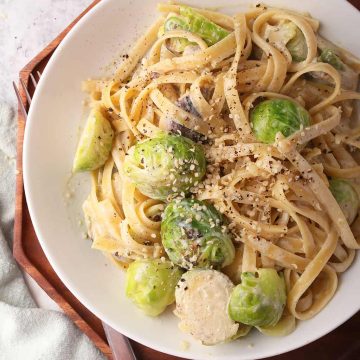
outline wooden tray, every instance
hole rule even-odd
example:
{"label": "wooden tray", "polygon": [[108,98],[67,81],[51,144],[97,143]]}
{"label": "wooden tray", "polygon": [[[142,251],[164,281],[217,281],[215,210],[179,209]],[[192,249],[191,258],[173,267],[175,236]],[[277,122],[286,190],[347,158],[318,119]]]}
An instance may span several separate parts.
{"label": "wooden tray", "polygon": [[[18,113],[17,158],[16,197],[14,232],[14,245],[13,250],[15,258],[22,267],[44,290],[94,343],[103,354],[110,359],[112,358],[111,351],[107,342],[100,320],[79,302],[63,284],[52,268],[40,246],[33,227],[24,195],[22,171],[22,157],[25,120],[19,108]],[[360,328],[360,312],[351,319],[330,334],[311,344],[286,354],[270,358],[271,360],[300,359],[312,359],[315,354],[317,360],[339,359],[343,360],[360,359],[360,340],[358,335]],[[93,7],[101,0],[96,0],[54,40],[19,72],[20,78],[27,86],[31,95],[34,89],[29,79],[30,73],[43,70],[53,52],[72,27]],[[133,341],[131,341],[138,359],[149,360],[175,360],[180,358],[157,352]],[[24,104],[27,104],[25,95],[20,86],[21,96]],[[353,0],[352,2],[359,10],[360,6],[360,0]]]}

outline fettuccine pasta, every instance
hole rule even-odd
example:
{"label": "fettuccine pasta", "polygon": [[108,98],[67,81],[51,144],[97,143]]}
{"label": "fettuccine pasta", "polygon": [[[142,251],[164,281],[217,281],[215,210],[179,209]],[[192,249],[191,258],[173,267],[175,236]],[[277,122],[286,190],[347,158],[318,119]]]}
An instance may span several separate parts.
{"label": "fettuccine pasta", "polygon": [[[190,272],[195,268],[216,269],[226,274],[234,285],[245,284],[245,274],[260,273],[265,269],[274,269],[285,284],[286,294],[285,308],[279,323],[254,322],[238,319],[229,312],[236,325],[245,326],[241,331],[244,336],[249,330],[248,326],[255,326],[267,335],[285,335],[294,330],[296,321],[310,319],[323,309],[337,290],[339,276],[350,267],[360,246],[359,187],[360,165],[360,128],[357,116],[357,105],[360,95],[356,90],[360,64],[355,57],[319,36],[319,22],[308,15],[257,5],[246,12],[230,16],[214,11],[188,8],[180,5],[159,4],[160,17],[137,42],[110,79],[85,81],[84,86],[90,97],[89,105],[110,123],[113,135],[106,159],[92,171],[92,190],[83,207],[92,246],[110,256],[116,264],[126,268],[134,262],[149,259],[170,260]],[[190,255],[177,264],[164,241],[164,211],[170,201],[181,203],[184,198],[211,205],[223,216],[222,225],[231,238],[227,251],[232,260],[217,266],[192,260]],[[204,152],[206,159],[204,174],[198,174],[199,160],[190,160],[191,179],[186,178],[180,187],[176,181],[176,169],[158,178],[152,173],[146,174],[146,165],[135,165],[141,179],[136,182],[127,168],[126,159],[136,155],[135,145],[163,138],[164,134],[178,135],[189,139]],[[195,318],[190,322],[184,292],[176,296],[178,315],[203,343],[212,344],[226,339],[203,338],[195,329]],[[171,179],[175,179],[165,197],[158,195]],[[152,197],[148,182],[160,192]]]}

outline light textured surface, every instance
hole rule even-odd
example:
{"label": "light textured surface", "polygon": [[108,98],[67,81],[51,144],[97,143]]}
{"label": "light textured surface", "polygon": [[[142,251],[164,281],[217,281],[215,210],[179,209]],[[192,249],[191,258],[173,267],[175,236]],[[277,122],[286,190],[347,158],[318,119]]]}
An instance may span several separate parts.
{"label": "light textured surface", "polygon": [[[73,323],[62,313],[38,308],[31,296],[20,271],[11,255],[11,245],[14,211],[15,177],[16,133],[16,120],[15,116],[16,100],[11,84],[11,80],[17,80],[17,75],[20,69],[61,31],[77,15],[89,4],[91,0],[17,0],[0,0],[0,121],[0,309],[0,360],[25,359],[101,359],[102,356],[85,335],[81,333]],[[31,283],[33,293],[36,299],[50,307],[56,308],[44,295],[40,288]]]}

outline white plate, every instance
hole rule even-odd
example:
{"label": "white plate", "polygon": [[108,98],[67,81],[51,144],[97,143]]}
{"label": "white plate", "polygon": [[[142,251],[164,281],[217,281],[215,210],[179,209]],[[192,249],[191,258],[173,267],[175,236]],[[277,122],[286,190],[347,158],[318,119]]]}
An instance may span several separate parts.
{"label": "white plate", "polygon": [[[114,328],[131,338],[157,350],[182,357],[196,359],[252,359],[266,357],[285,352],[302,346],[324,335],[338,326],[359,310],[360,298],[360,283],[357,278],[360,271],[360,261],[356,261],[348,271],[340,277],[340,284],[335,296],[327,307],[313,319],[299,323],[295,332],[285,338],[272,338],[260,335],[255,331],[244,339],[220,346],[206,347],[195,342],[177,329],[177,319],[169,312],[155,319],[143,315],[124,295],[124,274],[113,266],[101,253],[90,248],[90,242],[82,238],[83,229],[77,223],[82,218],[81,205],[89,190],[89,175],[79,175],[69,181],[70,171],[78,137],[78,132],[83,110],[82,101],[84,97],[80,88],[81,81],[90,77],[98,77],[105,72],[112,60],[126,53],[127,46],[135,40],[157,16],[156,6],[157,0],[104,0],[91,11],[77,24],[60,45],[48,63],[34,97],[26,128],[24,148],[24,177],[26,197],[35,230],[48,259],[63,282],[87,308]],[[322,34],[360,56],[359,30],[360,16],[356,9],[343,0],[302,1],[291,1],[292,8],[308,12],[322,21]],[[188,2],[201,6],[231,5],[225,12],[231,13],[236,10],[233,0],[194,1]],[[275,6],[288,7],[291,3],[285,0],[266,2]],[[68,191],[68,182],[75,193],[74,198],[65,202],[65,195]],[[181,344],[184,339],[190,343],[189,350],[183,350]],[[255,1],[242,1],[241,9]]]}

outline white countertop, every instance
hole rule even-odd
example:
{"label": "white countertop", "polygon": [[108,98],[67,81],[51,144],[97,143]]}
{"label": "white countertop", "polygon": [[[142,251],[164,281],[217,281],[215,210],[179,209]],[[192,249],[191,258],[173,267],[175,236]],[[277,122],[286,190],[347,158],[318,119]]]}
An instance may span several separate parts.
{"label": "white countertop", "polygon": [[[16,109],[16,98],[11,85],[12,81],[17,81],[19,71],[54,38],[78,15],[93,1],[91,0],[0,0],[0,81],[0,102],[4,101],[10,103]],[[25,274],[26,281],[35,300],[40,307],[59,310],[57,304],[48,297],[46,293],[42,290],[32,278]]]}

